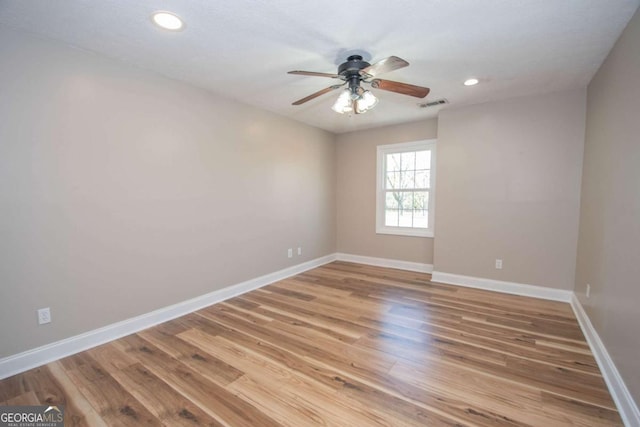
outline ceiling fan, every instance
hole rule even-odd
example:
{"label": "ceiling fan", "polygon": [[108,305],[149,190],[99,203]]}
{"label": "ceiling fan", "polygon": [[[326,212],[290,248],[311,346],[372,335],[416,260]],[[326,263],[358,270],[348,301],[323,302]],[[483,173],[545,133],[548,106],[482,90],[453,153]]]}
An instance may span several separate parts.
{"label": "ceiling fan", "polygon": [[377,104],[378,100],[369,90],[365,90],[362,86],[363,83],[371,85],[372,88],[384,90],[420,98],[426,97],[430,90],[429,88],[393,81],[375,78],[380,74],[403,68],[410,64],[406,61],[394,55],[372,64],[365,61],[361,55],[351,55],[338,68],[338,74],[304,71],[289,71],[288,74],[325,77],[342,80],[343,83],[333,85],[296,101],[291,105],[300,105],[329,92],[336,90],[348,85],[341,93],[331,109],[341,114],[354,112],[358,114],[362,114],[371,109]]}

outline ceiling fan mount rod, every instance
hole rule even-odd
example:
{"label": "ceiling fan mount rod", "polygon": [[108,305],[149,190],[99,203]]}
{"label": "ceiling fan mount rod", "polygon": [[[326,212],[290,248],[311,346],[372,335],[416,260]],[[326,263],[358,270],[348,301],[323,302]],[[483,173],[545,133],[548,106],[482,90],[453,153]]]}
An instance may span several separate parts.
{"label": "ceiling fan mount rod", "polygon": [[357,94],[359,87],[360,89],[360,85],[361,77],[358,75],[353,75],[349,77],[348,82],[349,87],[350,91],[354,94]]}

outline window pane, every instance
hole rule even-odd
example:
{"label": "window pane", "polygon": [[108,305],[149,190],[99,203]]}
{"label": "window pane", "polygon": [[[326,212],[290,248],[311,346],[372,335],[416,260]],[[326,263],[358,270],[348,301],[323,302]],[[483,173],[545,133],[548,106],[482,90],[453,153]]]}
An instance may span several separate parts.
{"label": "window pane", "polygon": [[401,153],[401,166],[402,170],[415,170],[415,152],[403,152],[405,153]]}
{"label": "window pane", "polygon": [[415,188],[415,171],[411,170],[409,171],[404,171],[400,173],[400,187],[404,189],[410,189]]}
{"label": "window pane", "polygon": [[386,194],[385,207],[387,209],[399,209],[398,198],[396,197],[396,193],[392,192],[387,192]]}
{"label": "window pane", "polygon": [[396,192],[398,198],[398,202],[400,206],[403,210],[412,210],[413,208],[413,193],[411,192]]}
{"label": "window pane", "polygon": [[411,210],[404,210],[399,212],[398,225],[402,227],[412,227],[413,219],[413,211]]}
{"label": "window pane", "polygon": [[428,211],[426,210],[415,210],[414,213],[413,220],[413,224],[414,228],[428,228]]}
{"label": "window pane", "polygon": [[425,151],[420,151],[416,152],[416,169],[431,169],[431,151],[429,150],[423,150]]}
{"label": "window pane", "polygon": [[431,171],[429,170],[417,170],[415,174],[415,188],[429,188],[430,186],[430,175]]}
{"label": "window pane", "polygon": [[421,192],[415,192],[414,194],[413,209],[420,210],[422,210],[427,209],[428,205],[428,194],[429,193],[420,191]]}
{"label": "window pane", "polygon": [[385,188],[388,189],[397,189],[401,188],[401,173],[399,172],[387,172],[386,177],[386,184]]}
{"label": "window pane", "polygon": [[385,209],[385,226],[392,226],[397,227],[398,225],[398,210],[387,209],[386,211]]}
{"label": "window pane", "polygon": [[395,153],[393,154],[387,154],[386,157],[386,167],[387,171],[400,171],[401,153]]}

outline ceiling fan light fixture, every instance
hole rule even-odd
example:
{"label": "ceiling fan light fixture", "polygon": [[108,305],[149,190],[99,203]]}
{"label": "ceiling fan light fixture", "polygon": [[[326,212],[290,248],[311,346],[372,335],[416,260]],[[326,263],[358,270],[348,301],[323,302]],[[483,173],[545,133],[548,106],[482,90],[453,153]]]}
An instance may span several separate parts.
{"label": "ceiling fan light fixture", "polygon": [[376,106],[379,100],[369,91],[367,90],[362,93],[361,98],[356,101],[356,109],[359,114],[362,114],[370,110]]}
{"label": "ceiling fan light fixture", "polygon": [[170,12],[164,11],[158,11],[153,13],[152,17],[152,21],[159,27],[167,30],[174,31],[181,31],[184,27],[184,23],[181,18],[174,14]]}
{"label": "ceiling fan light fixture", "polygon": [[335,112],[342,114],[347,113],[351,113],[353,110],[353,101],[351,95],[351,91],[348,89],[344,89],[340,94],[337,99],[332,108]]}
{"label": "ceiling fan light fixture", "polygon": [[378,100],[370,91],[366,90],[359,94],[354,90],[348,89],[344,89],[338,97],[332,108],[336,112],[342,114],[354,112],[354,108],[357,114],[362,114],[377,106]]}
{"label": "ceiling fan light fixture", "polygon": [[473,86],[478,84],[479,82],[479,80],[475,78],[470,78],[464,81],[464,83],[465,86]]}

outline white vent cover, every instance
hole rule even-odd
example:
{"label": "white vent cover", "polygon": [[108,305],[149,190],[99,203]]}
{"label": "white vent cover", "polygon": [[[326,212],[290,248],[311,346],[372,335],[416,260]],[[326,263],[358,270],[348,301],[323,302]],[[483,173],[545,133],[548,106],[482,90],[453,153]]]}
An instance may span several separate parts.
{"label": "white vent cover", "polygon": [[418,104],[419,108],[427,108],[441,105],[448,104],[449,103],[447,99],[442,98],[437,100],[427,102]]}

